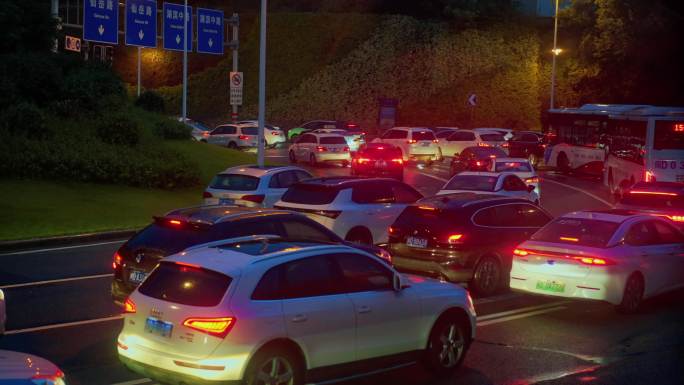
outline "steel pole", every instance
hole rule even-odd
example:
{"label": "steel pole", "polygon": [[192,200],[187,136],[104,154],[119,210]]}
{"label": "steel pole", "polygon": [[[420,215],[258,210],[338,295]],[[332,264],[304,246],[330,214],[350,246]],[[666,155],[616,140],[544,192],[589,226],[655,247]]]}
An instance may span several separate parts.
{"label": "steel pole", "polygon": [[557,45],[558,23],[558,14],[559,0],[555,0],[554,28],[553,53],[552,62],[551,85],[550,96],[550,109],[554,109],[555,95],[555,88],[556,66],[556,57],[558,56]]}
{"label": "steel pole", "polygon": [[[238,72],[238,49],[236,46],[232,51],[232,72]],[[232,42],[235,42],[239,40],[238,24],[233,24],[232,29]],[[238,119],[238,105],[232,105],[232,117],[233,123],[236,123]],[[232,16],[234,20],[239,16],[234,12]]]}
{"label": "steel pole", "polygon": [[140,97],[141,91],[141,47],[138,47],[137,54],[138,54],[137,59],[137,96]]}
{"label": "steel pole", "polygon": [[[183,14],[184,12],[184,29],[183,27],[184,35],[183,60],[183,80],[182,103],[182,119],[184,123],[187,121],[187,65],[188,43],[188,23],[189,23],[187,11],[188,4],[188,0],[185,0]],[[192,15],[189,16],[192,17]]]}
{"label": "steel pole", "polygon": [[[52,0],[51,3],[51,14],[54,19],[59,23],[59,0]],[[59,38],[55,37],[52,50],[54,53],[58,52],[58,39]],[[59,24],[55,27],[59,30]],[[67,9],[67,13],[68,15],[68,11]]]}
{"label": "steel pole", "polygon": [[259,90],[258,113],[258,139],[257,158],[259,167],[264,167],[264,135],[265,113],[265,107],[266,71],[266,48],[267,0],[261,0],[260,29],[260,50],[259,73]]}

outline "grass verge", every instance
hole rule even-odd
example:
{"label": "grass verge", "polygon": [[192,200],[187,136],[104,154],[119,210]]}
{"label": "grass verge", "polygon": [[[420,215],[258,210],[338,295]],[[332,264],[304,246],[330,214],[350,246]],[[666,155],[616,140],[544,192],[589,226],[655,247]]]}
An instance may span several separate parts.
{"label": "grass verge", "polygon": [[254,155],[205,144],[187,141],[168,141],[163,144],[178,151],[198,165],[201,175],[202,183],[196,187],[172,190],[149,189],[103,184],[58,182],[39,180],[0,180],[0,210],[4,215],[0,216],[0,240],[12,240],[137,228],[141,227],[148,223],[153,215],[160,215],[175,208],[197,205],[201,203],[201,193],[208,182],[216,173],[231,166],[256,162]]}

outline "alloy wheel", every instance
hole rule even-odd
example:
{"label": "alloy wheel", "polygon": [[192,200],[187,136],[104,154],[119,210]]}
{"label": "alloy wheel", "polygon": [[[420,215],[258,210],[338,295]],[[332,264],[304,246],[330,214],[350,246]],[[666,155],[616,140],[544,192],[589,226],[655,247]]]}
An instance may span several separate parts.
{"label": "alloy wheel", "polygon": [[277,356],[273,356],[266,360],[259,369],[256,378],[255,385],[294,385],[294,371],[292,366],[286,358]]}
{"label": "alloy wheel", "polygon": [[439,365],[446,369],[452,368],[459,364],[465,348],[465,339],[459,326],[455,321],[451,321],[446,324],[439,336],[437,349],[438,355]]}

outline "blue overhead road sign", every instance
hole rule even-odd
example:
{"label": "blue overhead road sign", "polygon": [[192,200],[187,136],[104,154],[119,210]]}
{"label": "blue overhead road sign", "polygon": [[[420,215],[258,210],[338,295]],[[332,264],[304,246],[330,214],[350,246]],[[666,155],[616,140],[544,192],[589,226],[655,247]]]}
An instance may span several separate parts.
{"label": "blue overhead road sign", "polygon": [[192,42],[193,38],[192,7],[188,6],[185,14],[183,11],[184,5],[169,3],[163,3],[163,49],[182,51],[184,50],[184,20],[187,24],[188,37],[187,42],[187,50],[192,51],[193,44]]}
{"label": "blue overhead road sign", "polygon": [[197,42],[198,44],[197,51],[201,53],[218,54],[223,54],[224,40],[224,22],[223,11],[199,8],[197,10],[197,23],[198,27],[197,32]]}
{"label": "blue overhead road sign", "polygon": [[156,48],[157,44],[157,0],[126,0],[125,25],[125,43],[129,45],[145,47]]}
{"label": "blue overhead road sign", "polygon": [[85,40],[96,42],[118,44],[118,1],[114,0],[84,0],[83,38]]}

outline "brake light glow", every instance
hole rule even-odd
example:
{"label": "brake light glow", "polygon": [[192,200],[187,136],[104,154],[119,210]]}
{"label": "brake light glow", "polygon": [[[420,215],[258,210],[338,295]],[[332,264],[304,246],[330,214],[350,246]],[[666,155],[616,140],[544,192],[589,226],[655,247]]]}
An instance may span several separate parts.
{"label": "brake light glow", "polygon": [[530,178],[525,179],[526,184],[527,183],[539,183],[540,179],[539,177],[532,177]]}
{"label": "brake light glow", "polygon": [[407,144],[413,144],[417,143],[417,140],[413,139],[409,139],[411,140],[407,140]]}
{"label": "brake light glow", "polygon": [[351,149],[347,146],[346,145],[343,149],[343,152],[349,152],[350,150]]}
{"label": "brake light glow", "polygon": [[501,147],[506,148],[507,148],[511,145],[507,142],[506,142],[502,144]]}
{"label": "brake light glow", "polygon": [[678,222],[684,222],[684,215],[667,215],[667,217],[673,221]]}
{"label": "brake light glow", "polygon": [[432,211],[436,211],[437,209],[437,208],[430,206],[419,206],[417,207],[421,210]]}
{"label": "brake light glow", "polygon": [[452,234],[447,239],[449,244],[458,244],[462,242],[461,239],[463,238],[463,234]]}
{"label": "brake light glow", "polygon": [[127,298],[124,303],[123,313],[125,314],[130,313],[136,313],[137,307],[136,309],[136,304],[129,298]]}
{"label": "brake light glow", "polygon": [[322,146],[317,146],[316,149],[317,152],[326,152],[329,150],[326,147]]}
{"label": "brake light glow", "polygon": [[212,198],[213,196],[213,194],[207,191],[204,191],[203,194],[203,198]]}
{"label": "brake light glow", "polygon": [[41,373],[33,375],[31,378],[33,380],[41,380],[41,382],[37,382],[33,381],[35,383],[41,384],[45,382],[50,383],[57,383],[58,380],[62,380],[64,378],[64,374],[61,370],[57,369],[54,373],[49,374],[45,373]]}
{"label": "brake light glow", "polygon": [[277,131],[273,131],[270,133],[274,136],[279,136],[280,134],[281,133]]}
{"label": "brake light glow", "polygon": [[616,263],[608,259],[592,257],[584,257],[576,256],[578,257],[573,257],[573,259],[577,260],[583,264],[588,265],[613,265]]}
{"label": "brake light glow", "polygon": [[530,253],[526,250],[522,249],[516,249],[513,251],[514,255],[520,256],[522,257],[530,255],[528,254]]}
{"label": "brake light glow", "polygon": [[182,262],[176,261],[175,264],[178,265],[186,267],[196,268],[199,269],[200,267],[199,265],[185,262]]}
{"label": "brake light glow", "polygon": [[630,194],[641,194],[654,195],[673,196],[677,196],[677,194],[676,193],[664,192],[656,192],[646,191],[632,190],[634,191],[630,191]]}
{"label": "brake light glow", "polygon": [[399,158],[397,158],[390,160],[394,163],[398,163],[396,164],[402,165],[403,163],[403,159]]}
{"label": "brake light glow", "polygon": [[579,239],[574,237],[560,237],[559,239],[563,241],[575,242],[579,242]]}
{"label": "brake light glow", "polygon": [[264,201],[265,197],[265,195],[264,195],[258,194],[260,195],[245,195],[241,197],[241,200],[257,203],[261,203]]}
{"label": "brake light glow", "polygon": [[249,136],[245,135],[239,135],[239,140],[249,140],[250,138]]}
{"label": "brake light glow", "polygon": [[644,181],[647,182],[655,182],[656,180],[654,173],[652,171],[646,170],[644,176]]}
{"label": "brake light glow", "polygon": [[490,145],[486,143],[482,142],[479,142],[478,145],[480,147],[490,147]]}
{"label": "brake light glow", "polygon": [[189,328],[208,334],[223,338],[230,332],[235,323],[235,318],[231,317],[221,317],[219,318],[189,318],[184,321],[183,325]]}
{"label": "brake light glow", "polygon": [[437,139],[432,140],[433,143],[439,143],[439,140]]}
{"label": "brake light glow", "polygon": [[169,224],[176,225],[177,225],[177,226],[182,224],[182,222],[178,220],[169,220]]}
{"label": "brake light glow", "polygon": [[475,162],[476,166],[482,166],[483,164],[483,162],[479,161],[477,161]]}
{"label": "brake light glow", "polygon": [[396,231],[396,229],[392,226],[391,225],[388,229],[388,233],[391,234],[395,233]]}
{"label": "brake light glow", "polygon": [[358,159],[354,159],[356,160],[358,164],[362,164],[369,163],[371,160],[367,158],[356,158]]}
{"label": "brake light glow", "polygon": [[116,252],[114,256],[114,259],[112,265],[113,269],[117,269],[122,263],[122,258],[118,252]]}

